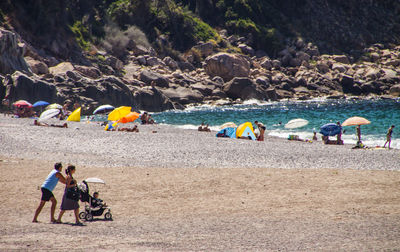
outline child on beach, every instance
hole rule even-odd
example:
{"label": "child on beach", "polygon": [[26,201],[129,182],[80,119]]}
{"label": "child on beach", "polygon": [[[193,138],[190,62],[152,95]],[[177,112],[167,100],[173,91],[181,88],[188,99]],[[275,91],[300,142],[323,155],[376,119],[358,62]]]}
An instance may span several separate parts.
{"label": "child on beach", "polygon": [[385,148],[387,143],[388,143],[388,149],[390,149],[391,139],[394,127],[396,126],[392,125],[388,130],[387,134],[386,135],[387,139],[383,147]]}
{"label": "child on beach", "polygon": [[104,201],[99,198],[99,194],[98,192],[94,192],[93,194],[93,198],[91,200],[91,206],[95,208],[98,207],[107,207],[107,205]]}

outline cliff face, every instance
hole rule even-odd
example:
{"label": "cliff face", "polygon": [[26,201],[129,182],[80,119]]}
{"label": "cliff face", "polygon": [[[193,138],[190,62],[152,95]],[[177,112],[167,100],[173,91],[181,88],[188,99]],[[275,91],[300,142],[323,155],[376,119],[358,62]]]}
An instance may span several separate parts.
{"label": "cliff face", "polygon": [[[227,29],[229,35],[235,34],[248,37],[250,46],[256,49],[262,49],[272,57],[285,46],[287,38],[300,37],[317,45],[322,53],[346,53],[358,56],[363,48],[375,43],[397,43],[400,39],[400,2],[385,0],[267,0],[244,0],[240,1],[218,0],[195,1],[191,0],[168,0],[148,1],[140,0],[100,1],[86,0],[69,2],[58,0],[53,1],[49,0],[28,1],[22,0],[8,0],[0,2],[0,9],[8,22],[23,38],[36,46],[41,47],[60,57],[67,58],[76,57],[77,44],[75,39],[93,41],[104,36],[104,25],[111,19],[124,29],[130,25],[138,25],[146,34],[152,44],[156,43],[159,36],[166,33],[173,49],[184,50],[191,48],[197,42],[214,36],[205,23],[220,29]],[[79,21],[82,29],[71,32],[70,28]],[[196,16],[202,19],[197,21]]]}
{"label": "cliff face", "polygon": [[[352,53],[374,43],[394,43],[400,40],[400,1],[358,0],[300,0],[296,1],[286,0],[254,0],[252,1],[181,1],[211,24],[225,27],[232,31],[244,34],[249,32],[259,40],[263,40],[264,45],[255,40],[253,45],[258,48],[269,50],[263,46],[268,43],[262,32],[274,31],[277,38],[299,36],[316,44],[323,53],[336,53],[341,52]],[[284,43],[284,39],[277,42]]]}
{"label": "cliff face", "polygon": [[42,100],[61,103],[67,100],[78,102],[89,112],[100,104],[129,105],[141,110],[160,111],[170,109],[180,109],[192,103],[226,104],[239,103],[246,99],[275,100],[290,98],[303,99],[325,96],[335,98],[343,98],[348,95],[397,97],[400,93],[400,1],[382,1],[350,0],[346,1],[310,0],[257,0],[225,1],[221,0],[187,1],[159,0],[155,1],[141,0],[87,0],[73,1],[51,0],[6,0],[0,2],[0,81],[0,99],[6,98],[12,102],[22,98],[31,101]]}

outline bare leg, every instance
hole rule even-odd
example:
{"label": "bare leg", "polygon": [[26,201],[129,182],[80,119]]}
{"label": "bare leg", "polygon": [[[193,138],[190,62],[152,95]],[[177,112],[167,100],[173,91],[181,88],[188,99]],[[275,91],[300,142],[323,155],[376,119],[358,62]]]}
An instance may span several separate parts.
{"label": "bare leg", "polygon": [[55,215],[55,211],[57,203],[57,200],[54,197],[50,198],[50,199],[52,203],[51,208],[51,222],[55,222],[56,220],[54,216]]}
{"label": "bare leg", "polygon": [[38,222],[37,219],[37,218],[40,213],[46,202],[46,201],[41,200],[39,205],[36,211],[32,222]]}
{"label": "bare leg", "polygon": [[61,223],[61,219],[63,215],[65,212],[65,210],[61,210],[59,214],[58,218],[56,222]]}
{"label": "bare leg", "polygon": [[79,208],[75,209],[74,208],[74,212],[76,220],[76,224],[79,224],[80,223],[79,216]]}
{"label": "bare leg", "polygon": [[388,149],[390,149],[391,140],[389,140],[388,145]]}

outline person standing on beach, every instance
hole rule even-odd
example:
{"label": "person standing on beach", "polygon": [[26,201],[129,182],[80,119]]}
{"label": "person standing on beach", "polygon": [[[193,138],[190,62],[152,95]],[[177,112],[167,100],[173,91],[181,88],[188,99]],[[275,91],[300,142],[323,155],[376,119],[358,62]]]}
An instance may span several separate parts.
{"label": "person standing on beach", "polygon": [[340,128],[340,132],[337,134],[337,142],[335,142],[339,145],[343,145],[343,142],[341,138],[342,136],[342,129],[341,124],[338,120],[337,124]]}
{"label": "person standing on beach", "polygon": [[79,199],[76,200],[68,198],[67,195],[68,189],[77,186],[77,182],[73,177],[72,175],[74,174],[76,170],[75,166],[71,165],[69,165],[65,171],[67,176],[66,179],[66,185],[61,205],[60,210],[60,212],[57,220],[56,223],[62,223],[61,219],[66,210],[74,210],[76,225],[83,225],[79,220],[79,206],[78,201]]}
{"label": "person standing on beach", "polygon": [[396,126],[392,125],[388,130],[387,135],[386,134],[387,139],[383,147],[385,148],[387,143],[388,143],[388,149],[390,149],[391,139],[394,127]]}
{"label": "person standing on beach", "polygon": [[256,126],[257,126],[259,130],[259,134],[257,138],[257,141],[264,141],[264,136],[266,128],[264,124],[260,122],[256,121],[254,122]]}
{"label": "person standing on beach", "polygon": [[41,187],[42,195],[40,203],[36,211],[32,222],[38,222],[38,220],[37,219],[40,213],[46,202],[50,200],[52,202],[51,209],[51,222],[55,222],[56,221],[54,215],[57,202],[52,192],[56,186],[58,182],[59,181],[65,185],[66,181],[64,177],[61,173],[62,168],[62,164],[57,162],[54,166],[54,170],[49,173],[49,174],[44,182]]}
{"label": "person standing on beach", "polygon": [[359,124],[356,128],[357,135],[358,141],[358,143],[361,143],[361,129]]}

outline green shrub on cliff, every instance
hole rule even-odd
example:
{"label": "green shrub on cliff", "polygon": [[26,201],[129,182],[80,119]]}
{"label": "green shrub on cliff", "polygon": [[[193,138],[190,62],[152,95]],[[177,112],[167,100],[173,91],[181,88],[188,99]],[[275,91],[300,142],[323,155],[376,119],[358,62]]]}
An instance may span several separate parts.
{"label": "green shrub on cliff", "polygon": [[75,37],[77,42],[82,49],[87,51],[88,50],[90,49],[90,44],[89,40],[91,40],[90,35],[87,28],[83,25],[81,21],[77,21],[71,26],[70,27],[71,31],[75,34]]}

